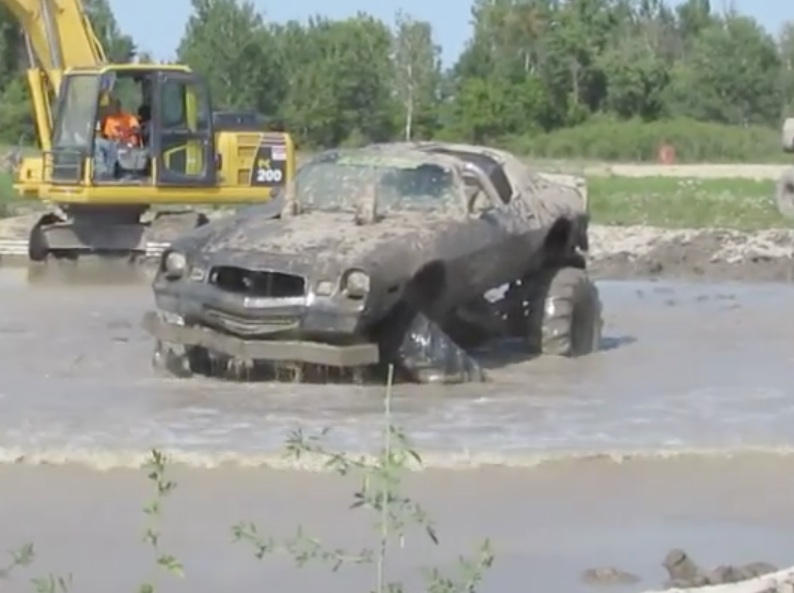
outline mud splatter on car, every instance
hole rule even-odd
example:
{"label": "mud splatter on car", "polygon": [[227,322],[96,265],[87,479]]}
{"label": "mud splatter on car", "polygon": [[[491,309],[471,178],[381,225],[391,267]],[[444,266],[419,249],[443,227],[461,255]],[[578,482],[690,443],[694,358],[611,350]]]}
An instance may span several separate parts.
{"label": "mud splatter on car", "polygon": [[[510,153],[480,146],[429,142],[378,144],[359,149],[325,151],[301,166],[293,183],[269,203],[249,207],[180,238],[163,254],[153,287],[157,310],[146,313],[143,326],[156,338],[154,365],[176,375],[250,372],[253,368],[292,369],[294,378],[305,381],[315,367],[356,376],[392,363],[405,379],[422,382],[481,381],[487,379],[471,351],[492,339],[519,338],[530,355],[579,356],[597,349],[601,330],[601,307],[597,290],[585,271],[589,221],[586,186],[580,178],[539,173]],[[506,287],[497,298],[492,296],[496,287]]]}

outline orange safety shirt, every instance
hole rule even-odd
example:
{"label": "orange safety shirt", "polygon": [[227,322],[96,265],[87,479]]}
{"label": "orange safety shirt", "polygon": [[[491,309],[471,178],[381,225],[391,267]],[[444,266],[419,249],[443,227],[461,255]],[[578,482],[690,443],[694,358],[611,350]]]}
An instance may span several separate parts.
{"label": "orange safety shirt", "polygon": [[137,135],[140,129],[140,124],[138,118],[129,114],[121,113],[120,114],[107,116],[104,121],[102,127],[102,134],[108,139],[120,141],[137,141]]}

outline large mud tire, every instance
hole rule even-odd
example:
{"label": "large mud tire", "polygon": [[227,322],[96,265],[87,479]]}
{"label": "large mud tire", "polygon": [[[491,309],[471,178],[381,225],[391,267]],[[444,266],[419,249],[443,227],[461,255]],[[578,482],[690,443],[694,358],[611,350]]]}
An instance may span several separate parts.
{"label": "large mud tire", "polygon": [[179,346],[156,339],[152,360],[152,367],[156,373],[162,376],[182,378],[191,378],[196,374],[209,375],[212,369],[208,352],[204,348]]}
{"label": "large mud tire", "polygon": [[790,168],[784,172],[778,180],[776,187],[775,199],[777,208],[781,215],[790,220],[794,220],[794,168]]}
{"label": "large mud tire", "polygon": [[564,267],[548,272],[542,280],[540,289],[531,300],[529,317],[528,338],[530,349],[537,355],[572,357],[583,356],[594,352],[599,349],[603,324],[602,317],[602,307],[598,290],[585,270],[575,267]]}

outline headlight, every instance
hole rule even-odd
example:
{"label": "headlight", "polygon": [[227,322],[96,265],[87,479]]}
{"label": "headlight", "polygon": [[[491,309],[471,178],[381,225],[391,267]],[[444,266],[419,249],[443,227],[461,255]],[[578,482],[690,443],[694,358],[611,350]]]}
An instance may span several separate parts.
{"label": "headlight", "polygon": [[175,251],[171,251],[166,254],[163,260],[162,269],[167,278],[175,279],[184,275],[187,269],[187,259],[185,255]]}
{"label": "headlight", "polygon": [[346,274],[343,285],[343,291],[348,297],[361,299],[365,297],[370,291],[370,277],[365,272],[358,270],[353,270]]}

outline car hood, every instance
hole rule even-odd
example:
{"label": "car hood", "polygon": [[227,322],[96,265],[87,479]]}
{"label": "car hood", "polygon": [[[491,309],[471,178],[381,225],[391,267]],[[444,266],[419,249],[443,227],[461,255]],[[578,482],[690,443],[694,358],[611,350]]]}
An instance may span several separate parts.
{"label": "car hood", "polygon": [[225,263],[250,267],[263,266],[306,271],[316,266],[345,268],[359,266],[368,267],[393,264],[396,259],[411,260],[430,249],[439,227],[451,224],[449,218],[435,217],[425,212],[390,215],[375,223],[358,225],[351,213],[327,213],[311,212],[281,219],[261,218],[248,215],[227,219],[219,230],[209,234],[200,249],[204,258],[214,263]]}

